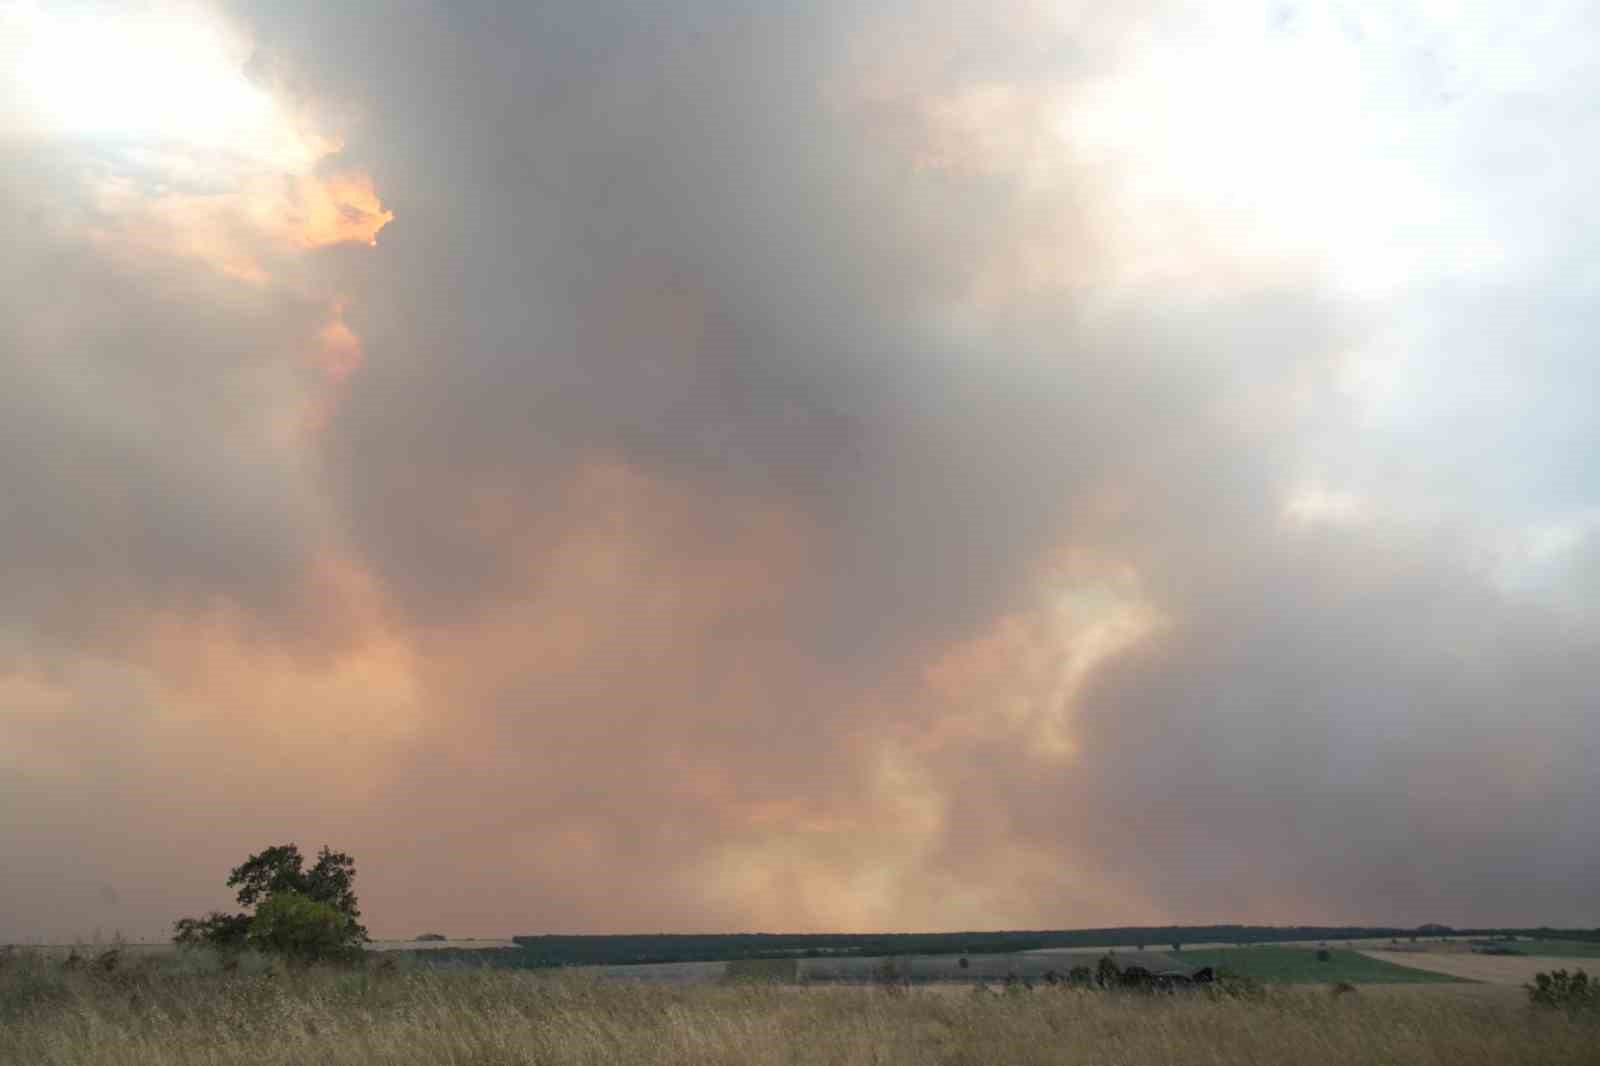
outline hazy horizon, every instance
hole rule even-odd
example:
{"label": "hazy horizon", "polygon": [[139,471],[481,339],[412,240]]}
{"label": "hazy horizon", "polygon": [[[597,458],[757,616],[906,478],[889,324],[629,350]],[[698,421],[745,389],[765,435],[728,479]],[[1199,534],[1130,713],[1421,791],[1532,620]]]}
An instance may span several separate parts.
{"label": "hazy horizon", "polygon": [[176,917],[228,906],[227,870],[276,842],[349,851],[365,921],[376,937],[459,931],[1066,929],[1150,923],[1600,927],[1600,424],[1597,8],[1579,4],[1174,3],[561,0],[440,5],[292,0],[23,0],[0,20],[0,634],[0,942],[165,935]]}

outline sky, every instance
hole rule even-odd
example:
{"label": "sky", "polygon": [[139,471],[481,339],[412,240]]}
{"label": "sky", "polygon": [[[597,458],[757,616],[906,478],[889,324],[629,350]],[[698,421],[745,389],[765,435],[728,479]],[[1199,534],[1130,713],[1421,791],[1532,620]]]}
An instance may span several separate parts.
{"label": "sky", "polygon": [[416,2],[277,0],[12,0],[0,8],[0,942],[167,935],[175,917],[228,906],[227,870],[270,843],[349,851],[373,935],[1057,928],[1170,923],[1600,926],[1600,420],[1600,201],[1599,17],[1593,4],[896,0]]}

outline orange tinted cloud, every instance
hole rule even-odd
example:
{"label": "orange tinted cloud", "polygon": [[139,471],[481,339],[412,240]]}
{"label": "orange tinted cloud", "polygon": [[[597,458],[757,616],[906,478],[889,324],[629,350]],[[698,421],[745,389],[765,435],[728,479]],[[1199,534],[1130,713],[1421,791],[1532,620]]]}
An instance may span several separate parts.
{"label": "orange tinted cloud", "polygon": [[394,214],[382,205],[370,175],[359,171],[344,171],[328,177],[300,176],[289,181],[285,220],[288,232],[295,241],[308,248],[351,242],[376,245],[378,233],[394,218]]}
{"label": "orange tinted cloud", "polygon": [[314,436],[324,431],[337,411],[350,377],[363,365],[365,358],[362,340],[344,319],[344,303],[334,301],[323,324],[307,342],[306,362],[318,372],[322,381],[311,386],[298,409],[284,412],[277,422],[279,444],[291,446],[299,444],[308,436]]}
{"label": "orange tinted cloud", "polygon": [[314,360],[330,381],[336,383],[342,382],[363,363],[363,353],[360,339],[344,321],[342,305],[335,305],[332,317],[317,334],[318,345]]}
{"label": "orange tinted cloud", "polygon": [[249,197],[237,193],[209,195],[151,191],[139,183],[125,178],[112,178],[99,183],[92,192],[98,218],[86,234],[104,257],[115,259],[170,255],[199,261],[232,279],[254,285],[266,285],[271,279],[270,260],[261,244],[259,225],[251,218],[256,212]]}
{"label": "orange tinted cloud", "polygon": [[[240,179],[126,183],[96,220],[119,268],[17,232],[12,285],[0,287],[0,418],[7,617],[1,624],[0,799],[0,936],[78,935],[99,922],[153,935],[178,915],[228,903],[221,880],[246,849],[289,838],[356,853],[370,926],[388,933],[1061,926],[1160,920],[1517,920],[1582,915],[1596,859],[1580,817],[1593,809],[1593,628],[1556,633],[1507,610],[1434,540],[1415,553],[1374,522],[1283,519],[1285,488],[1346,485],[1340,470],[1303,469],[1299,443],[1361,457],[1326,375],[1347,331],[1289,262],[1248,277],[1212,216],[1138,195],[1152,171],[1106,151],[1137,137],[1138,93],[1104,109],[1091,81],[1138,19],[1070,12],[1059,35],[1016,4],[937,13],[907,1],[878,21],[849,4],[820,54],[790,18],[578,0],[478,19],[440,5],[257,5],[260,71],[360,116],[363,156],[307,152]],[[428,225],[372,254],[387,200],[428,206]],[[59,905],[89,869],[139,905],[108,913],[92,890]],[[847,40],[865,69],[832,70]]]}
{"label": "orange tinted cloud", "polygon": [[347,171],[329,178],[291,175],[253,178],[223,192],[202,194],[156,191],[126,179],[108,179],[96,188],[96,205],[102,218],[90,232],[109,255],[128,248],[142,254],[159,253],[199,259],[232,278],[255,284],[294,280],[290,259],[298,252],[344,243],[376,244],[377,234],[395,217],[379,200],[369,175]]}
{"label": "orange tinted cloud", "polygon": [[149,618],[129,659],[140,664],[158,697],[160,731],[174,739],[185,736],[245,753],[261,767],[293,767],[296,775],[319,779],[318,789],[356,800],[378,785],[421,728],[425,713],[415,657],[405,634],[388,623],[379,589],[358,562],[326,548],[317,553],[301,576],[300,607],[322,634],[296,645],[265,638],[244,614],[222,605],[207,611],[168,612]]}

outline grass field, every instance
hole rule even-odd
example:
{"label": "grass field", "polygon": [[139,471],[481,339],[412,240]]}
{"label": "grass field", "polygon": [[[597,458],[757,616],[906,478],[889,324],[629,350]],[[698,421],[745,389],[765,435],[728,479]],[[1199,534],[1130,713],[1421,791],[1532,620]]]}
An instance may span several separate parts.
{"label": "grass field", "polygon": [[1328,949],[1329,961],[1318,961],[1318,948],[1262,946],[1258,947],[1179,951],[1173,956],[1192,966],[1210,966],[1266,982],[1281,984],[1325,984],[1343,981],[1353,984],[1447,982],[1458,981],[1463,978],[1373,958],[1360,952],[1335,948]]}
{"label": "grass field", "polygon": [[294,970],[256,960],[230,974],[188,961],[101,972],[13,956],[0,971],[0,1063],[34,1066],[433,1066],[579,1065],[760,1066],[1054,1064],[1139,1066],[1180,1062],[1317,1066],[1405,1063],[1423,1066],[1550,1066],[1595,1062],[1600,1019],[1532,1009],[1522,1002],[1435,995],[1329,994],[1325,989],[1287,988],[1244,999],[1052,990],[1010,995],[948,987],[898,992],[868,987],[678,986],[605,983],[508,970],[442,970],[391,965],[356,971]]}

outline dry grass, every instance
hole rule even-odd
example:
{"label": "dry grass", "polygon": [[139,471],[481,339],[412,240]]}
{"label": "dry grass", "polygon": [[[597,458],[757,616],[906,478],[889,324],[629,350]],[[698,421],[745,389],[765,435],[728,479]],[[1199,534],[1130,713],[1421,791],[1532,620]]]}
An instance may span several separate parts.
{"label": "dry grass", "polygon": [[391,968],[366,971],[291,971],[257,962],[230,974],[205,965],[66,972],[59,963],[12,958],[0,974],[0,1063],[35,1066],[288,1066],[422,1066],[697,1064],[793,1064],[1061,1064],[1119,1066],[1162,1063],[1307,1066],[1394,1063],[1449,1065],[1594,1063],[1600,1042],[1600,1021],[1506,1003],[1445,996],[1330,995],[1324,990],[1287,990],[1255,1000],[1141,996],[1053,990],[999,997],[982,989],[897,992],[862,987],[797,989],[779,986],[648,986],[553,978],[529,973]]}

